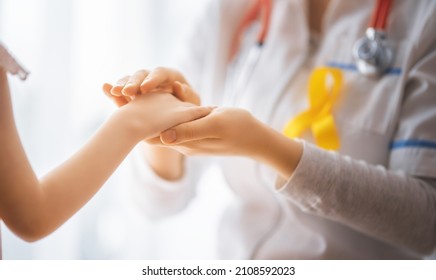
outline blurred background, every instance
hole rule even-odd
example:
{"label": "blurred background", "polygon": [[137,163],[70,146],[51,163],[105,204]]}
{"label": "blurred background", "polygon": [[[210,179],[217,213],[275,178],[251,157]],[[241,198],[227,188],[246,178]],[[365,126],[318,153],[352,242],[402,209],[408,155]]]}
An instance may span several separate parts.
{"label": "blurred background", "polygon": [[[70,1],[48,0],[0,0],[0,39],[32,74],[24,84],[14,77],[10,79],[17,125],[29,159],[37,174],[41,176],[60,163],[80,147],[96,130],[103,121],[116,109],[100,90],[104,82],[112,82],[139,69],[150,69],[158,65],[171,66],[190,29],[209,0],[80,0]],[[131,198],[128,185],[129,162],[127,159],[98,194],[84,208],[52,235],[36,243],[26,243],[17,238],[2,224],[3,259],[216,259],[216,238],[217,220],[223,210],[224,202],[228,197],[218,170],[213,168],[206,173],[208,184],[200,183],[197,197],[183,213],[162,221],[149,221],[139,210]]]}

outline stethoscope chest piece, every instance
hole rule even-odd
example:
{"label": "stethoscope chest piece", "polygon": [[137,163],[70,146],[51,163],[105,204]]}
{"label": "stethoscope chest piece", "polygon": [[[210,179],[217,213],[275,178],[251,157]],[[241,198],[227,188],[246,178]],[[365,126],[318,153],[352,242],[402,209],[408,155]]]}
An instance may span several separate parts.
{"label": "stethoscope chest piece", "polygon": [[352,54],[356,62],[357,70],[362,74],[369,77],[378,77],[384,74],[391,65],[393,60],[393,49],[387,43],[385,32],[376,30],[373,28],[368,28],[366,31],[366,35],[358,40],[353,47]]}

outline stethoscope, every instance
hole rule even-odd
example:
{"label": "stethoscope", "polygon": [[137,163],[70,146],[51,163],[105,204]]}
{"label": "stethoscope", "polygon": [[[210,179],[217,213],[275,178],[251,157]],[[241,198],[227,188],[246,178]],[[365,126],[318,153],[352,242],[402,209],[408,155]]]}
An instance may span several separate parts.
{"label": "stethoscope", "polygon": [[394,52],[392,48],[387,44],[386,33],[386,28],[387,20],[390,10],[392,0],[377,0],[377,2],[370,21],[368,28],[366,29],[365,36],[361,38],[354,44],[352,52],[353,58],[355,59],[357,68],[360,73],[366,76],[373,77],[378,77],[384,74],[391,65],[393,60]]}
{"label": "stethoscope", "polygon": [[[224,100],[225,105],[233,106],[239,103],[246,91],[245,87],[249,82],[261,56],[265,40],[269,30],[270,19],[272,11],[272,0],[254,0],[242,18],[241,22],[236,30],[232,39],[228,56],[228,60],[230,68],[228,72],[228,84],[226,84],[226,89],[227,95]],[[240,47],[247,29],[259,22],[260,27],[256,37],[255,45],[251,47],[245,57],[237,56]]]}
{"label": "stethoscope", "polygon": [[[373,10],[372,15],[364,36],[355,42],[352,49],[352,56],[356,64],[356,68],[360,74],[370,77],[380,77],[386,72],[393,62],[394,54],[394,49],[387,44],[387,21],[390,11],[392,0],[376,0],[376,4]],[[236,31],[230,48],[230,52],[229,56],[231,61],[235,55],[244,32],[254,21],[260,21],[260,29],[257,37],[255,46],[250,50],[247,56],[247,66],[241,73],[239,80],[247,81],[258,61],[269,30],[269,25],[272,9],[272,0],[255,0],[242,19],[241,23]]]}

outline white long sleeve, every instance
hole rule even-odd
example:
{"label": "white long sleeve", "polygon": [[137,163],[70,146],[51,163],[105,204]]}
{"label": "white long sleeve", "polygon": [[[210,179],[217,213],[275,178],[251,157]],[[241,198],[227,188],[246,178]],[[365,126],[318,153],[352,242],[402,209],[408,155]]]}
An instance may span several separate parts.
{"label": "white long sleeve", "polygon": [[435,179],[416,178],[403,173],[390,171],[382,166],[374,166],[337,153],[324,151],[306,142],[303,155],[294,175],[278,190],[285,196],[303,210],[347,225],[357,230],[388,242],[406,247],[420,254],[425,255],[431,254],[436,246],[436,183]]}
{"label": "white long sleeve", "polygon": [[174,214],[184,209],[195,195],[196,185],[208,162],[205,158],[197,157],[185,157],[184,172],[183,177],[175,181],[168,181],[158,176],[147,163],[145,157],[144,152],[139,144],[133,154],[131,171],[132,173],[132,181],[128,183],[132,188],[132,194],[134,200],[144,214],[151,218],[158,218]]}

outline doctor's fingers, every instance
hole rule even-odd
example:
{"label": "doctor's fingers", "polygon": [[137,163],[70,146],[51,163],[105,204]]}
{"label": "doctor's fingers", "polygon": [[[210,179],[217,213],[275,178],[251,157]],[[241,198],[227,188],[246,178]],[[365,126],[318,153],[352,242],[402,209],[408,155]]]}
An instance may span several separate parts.
{"label": "doctor's fingers", "polygon": [[113,87],[112,85],[108,83],[104,83],[102,88],[104,93],[105,93],[106,96],[110,97],[112,96],[111,91]]}
{"label": "doctor's fingers", "polygon": [[161,141],[160,136],[157,136],[152,138],[146,139],[144,140],[147,144],[155,146],[164,146],[164,145]]}
{"label": "doctor's fingers", "polygon": [[165,131],[161,133],[160,138],[161,142],[167,145],[174,145],[179,144],[190,141],[203,139],[208,138],[216,138],[216,125],[214,125],[213,118],[206,117],[195,120],[190,122],[186,122]]}
{"label": "doctor's fingers", "polygon": [[136,95],[141,93],[140,89],[140,85],[149,74],[149,70],[140,70],[136,72],[131,76],[129,78],[121,92],[124,96],[128,96],[133,97]]}
{"label": "doctor's fingers", "polygon": [[113,87],[111,84],[105,83],[103,86],[103,90],[106,96],[110,98],[117,106],[118,107],[120,107],[128,103],[130,100],[123,96],[115,96],[111,94],[111,91]]}
{"label": "doctor's fingers", "polygon": [[141,93],[155,92],[162,91],[172,93],[172,79],[171,70],[163,67],[158,67],[151,71],[148,75],[142,82],[140,85],[140,89]]}
{"label": "doctor's fingers", "polygon": [[153,146],[170,148],[178,152],[187,156],[219,154],[223,154],[221,140],[216,138],[212,138],[197,140],[187,141],[179,144],[169,145],[164,144],[159,137],[160,136],[145,140],[146,143]]}
{"label": "doctor's fingers", "polygon": [[177,121],[177,125],[198,120],[203,118],[210,114],[213,111],[214,107],[192,106],[194,105],[189,104],[189,105],[178,112],[174,114],[175,118]]}
{"label": "doctor's fingers", "polygon": [[199,96],[189,85],[180,83],[181,82],[176,81],[173,85],[174,94],[178,99],[182,101],[191,103],[196,105],[200,105],[201,102]]}

